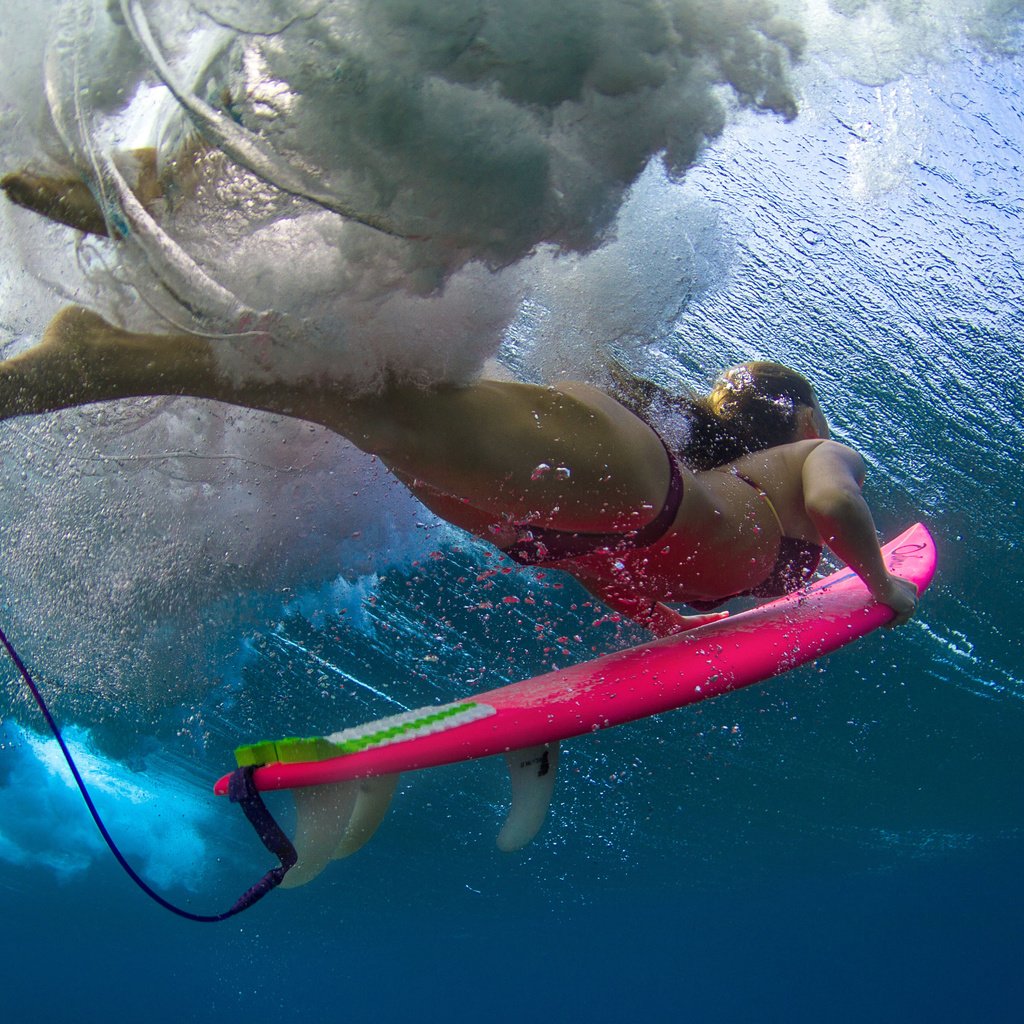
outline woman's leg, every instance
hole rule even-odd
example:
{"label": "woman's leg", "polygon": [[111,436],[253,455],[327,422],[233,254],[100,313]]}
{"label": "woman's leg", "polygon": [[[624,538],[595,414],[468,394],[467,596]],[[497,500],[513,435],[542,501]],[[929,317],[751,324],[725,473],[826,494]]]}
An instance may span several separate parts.
{"label": "woman's leg", "polygon": [[211,342],[197,336],[136,334],[114,327],[92,312],[73,306],[56,315],[38,346],[0,365],[0,418],[46,412],[107,400],[154,395],[183,395],[211,399],[315,422],[341,434],[363,450],[376,455],[410,484],[419,480],[440,492],[462,498],[474,508],[561,528],[593,530],[629,528],[640,509],[661,506],[667,486],[668,466],[660,443],[651,430],[612,400],[589,389],[560,389],[486,380],[464,387],[391,386],[381,393],[352,398],[340,383],[318,380],[266,383],[238,381],[220,372]]}
{"label": "woman's leg", "polygon": [[0,185],[10,201],[17,205],[42,215],[49,219],[90,234],[106,236],[108,231],[104,216],[92,193],[84,181],[76,177],[67,176],[59,177],[36,174],[28,171],[17,171],[5,175],[0,181]]}
{"label": "woman's leg", "polygon": [[44,413],[109,400],[147,395],[181,395],[195,393],[192,386],[215,375],[213,351],[203,338],[130,334],[112,326],[96,314],[79,307],[67,307],[53,318],[37,346],[0,364],[0,420],[19,415]]}

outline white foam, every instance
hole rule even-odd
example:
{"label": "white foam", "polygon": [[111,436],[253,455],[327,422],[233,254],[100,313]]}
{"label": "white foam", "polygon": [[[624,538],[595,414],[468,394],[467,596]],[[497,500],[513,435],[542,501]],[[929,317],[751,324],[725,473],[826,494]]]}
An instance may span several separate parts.
{"label": "white foam", "polygon": [[[212,802],[170,773],[162,775],[132,772],[126,765],[94,751],[87,731],[73,728],[65,731],[65,739],[100,813],[116,842],[149,881],[161,888],[177,884],[196,891],[208,869],[206,836],[218,827]],[[88,868],[93,862],[110,855],[86,808],[54,739],[43,739],[9,721],[0,727],[6,772],[0,791],[0,859],[10,864],[48,868],[63,880]]]}
{"label": "white foam", "polygon": [[[415,237],[414,241],[389,238],[292,196],[274,192],[243,168],[219,162],[208,168],[195,203],[174,198],[163,225],[205,271],[252,309],[275,311],[281,341],[278,373],[327,366],[362,383],[374,382],[383,369],[448,380],[472,374],[496,348],[519,300],[518,277],[486,272],[515,264],[543,244],[557,251],[588,252],[603,243],[630,183],[658,155],[675,175],[686,172],[706,140],[722,131],[729,102],[793,113],[795,107],[786,79],[789,56],[799,48],[799,31],[758,3],[734,5],[586,0],[560,5],[557,18],[540,0],[429,5],[402,0],[317,5],[314,17],[283,17],[273,3],[207,3],[208,19],[166,3],[128,4],[129,23],[150,26],[166,70],[202,103],[230,94],[229,114],[284,166],[315,176],[320,190]],[[98,0],[78,0],[62,7],[59,46],[51,38],[50,88],[69,149],[83,162],[115,143],[141,145],[154,115],[153,90],[133,83],[155,79],[142,48]],[[121,269],[166,310],[145,258],[127,249]],[[174,116],[159,127],[166,160],[184,135]],[[250,35],[225,29],[281,24],[279,34]],[[131,318],[141,315],[122,297],[119,309]]]}
{"label": "white foam", "polygon": [[900,0],[787,0],[781,6],[799,20],[808,38],[808,51],[818,59],[827,61],[840,76],[877,87],[909,74],[920,73],[933,64],[951,59],[962,46],[973,46],[997,53],[1021,52],[1021,5],[997,0],[928,0],[910,4]]}

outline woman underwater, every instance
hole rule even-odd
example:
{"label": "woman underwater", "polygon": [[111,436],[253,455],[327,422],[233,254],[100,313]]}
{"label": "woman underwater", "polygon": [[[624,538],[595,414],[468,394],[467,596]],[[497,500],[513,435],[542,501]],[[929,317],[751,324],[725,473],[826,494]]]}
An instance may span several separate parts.
{"label": "woman underwater", "polygon": [[[395,384],[374,395],[352,396],[330,380],[266,383],[236,380],[219,369],[214,342],[192,335],[142,335],[118,329],[88,310],[71,306],[54,317],[38,346],[0,364],[0,419],[135,396],[188,395],[281,414],[326,426],[380,459],[422,502],[444,520],[492,543],[518,562],[567,570],[604,603],[663,637],[720,617],[709,610],[734,596],[772,597],[796,589],[811,578],[825,543],[862,578],[873,596],[896,612],[892,624],[907,622],[917,608],[916,586],[886,570],[869,508],[861,494],[865,466],[857,451],[829,439],[828,425],[808,380],[776,363],[750,362],[724,372],[707,398],[688,403],[692,437],[683,452],[673,452],[642,416],[600,389],[576,382],[550,387],[491,380],[432,389]],[[702,614],[682,615],[665,602],[688,604]]]}

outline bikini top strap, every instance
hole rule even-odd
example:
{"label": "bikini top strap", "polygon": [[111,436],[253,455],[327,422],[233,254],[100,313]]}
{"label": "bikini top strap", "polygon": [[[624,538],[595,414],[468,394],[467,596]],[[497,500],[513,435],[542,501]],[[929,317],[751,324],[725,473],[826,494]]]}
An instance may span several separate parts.
{"label": "bikini top strap", "polygon": [[778,526],[780,537],[785,537],[786,535],[781,519],[773,503],[768,495],[763,488],[755,481],[733,468],[732,473],[739,479],[750,486],[757,491],[759,496],[767,505]]}

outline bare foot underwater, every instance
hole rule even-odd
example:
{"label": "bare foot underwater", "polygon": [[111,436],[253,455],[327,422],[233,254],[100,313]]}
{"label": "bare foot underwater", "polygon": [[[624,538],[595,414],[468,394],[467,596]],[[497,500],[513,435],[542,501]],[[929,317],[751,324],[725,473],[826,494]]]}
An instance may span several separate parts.
{"label": "bare foot underwater", "polygon": [[[86,233],[101,236],[110,236],[110,230],[102,208],[86,175],[71,171],[55,174],[39,173],[27,168],[6,173],[0,180],[0,187],[11,202],[53,221]],[[195,142],[186,146],[178,157],[161,171],[156,148],[146,147],[123,152],[118,157],[118,165],[123,165],[135,195],[149,212],[158,214],[161,203],[169,192],[184,193],[194,184],[199,162],[207,158],[218,159],[218,154]]]}
{"label": "bare foot underwater", "polygon": [[59,177],[36,174],[29,171],[19,171],[7,174],[0,181],[0,186],[13,203],[57,222],[84,232],[104,236],[108,234],[105,218],[91,191],[84,181],[76,177]]}
{"label": "bare foot underwater", "polygon": [[69,407],[138,395],[141,379],[153,393],[177,394],[177,379],[188,369],[196,370],[195,363],[201,363],[206,372],[212,372],[213,360],[208,346],[201,340],[190,346],[186,335],[162,368],[156,365],[153,351],[138,344],[135,336],[110,324],[96,313],[81,307],[67,307],[56,315],[47,327],[38,345],[0,364],[0,418],[50,412]]}

